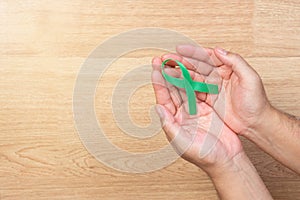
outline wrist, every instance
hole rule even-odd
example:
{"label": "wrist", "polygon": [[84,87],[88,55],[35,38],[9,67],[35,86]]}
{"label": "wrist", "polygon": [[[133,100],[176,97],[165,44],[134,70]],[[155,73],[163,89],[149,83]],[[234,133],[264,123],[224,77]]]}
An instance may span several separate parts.
{"label": "wrist", "polygon": [[296,172],[300,173],[299,147],[300,131],[300,123],[297,118],[284,113],[272,107],[270,107],[264,114],[263,118],[259,122],[255,127],[249,129],[244,136],[253,142],[260,147],[260,148],[280,162]]}
{"label": "wrist", "polygon": [[206,170],[207,173],[214,182],[214,180],[223,179],[225,177],[238,174],[239,172],[240,174],[241,169],[246,170],[246,168],[250,168],[248,167],[253,165],[252,164],[244,151],[242,151],[236,155],[229,161],[223,164],[221,165],[223,166],[216,166],[212,167],[208,170]]}
{"label": "wrist", "polygon": [[221,199],[272,199],[269,192],[258,174],[255,168],[245,153],[246,152],[241,152],[234,157],[231,162],[228,163],[221,168],[217,170],[212,171],[208,173]]}
{"label": "wrist", "polygon": [[245,137],[253,141],[254,139],[254,141],[258,139],[266,142],[269,143],[271,142],[270,134],[266,134],[269,132],[273,130],[278,130],[280,126],[281,122],[279,114],[277,110],[270,104],[267,104],[263,112],[259,116],[255,124],[249,126],[243,135]]}

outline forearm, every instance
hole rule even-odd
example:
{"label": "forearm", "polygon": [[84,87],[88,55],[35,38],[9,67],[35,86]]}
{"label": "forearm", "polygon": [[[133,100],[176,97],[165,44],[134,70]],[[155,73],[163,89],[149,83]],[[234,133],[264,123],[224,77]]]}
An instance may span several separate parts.
{"label": "forearm", "polygon": [[260,123],[254,128],[249,130],[244,136],[251,140],[255,143],[261,148],[282,163],[296,172],[300,174],[300,121],[294,117],[281,112],[272,107],[270,107],[264,114]]}
{"label": "forearm", "polygon": [[242,200],[248,199],[250,200],[255,199],[259,200],[260,199],[273,199],[257,172],[255,168],[250,161],[244,152],[236,156],[231,164],[227,166],[221,170],[216,170],[210,173],[208,173],[212,180],[219,195],[220,199],[224,200],[235,200],[233,199]]}

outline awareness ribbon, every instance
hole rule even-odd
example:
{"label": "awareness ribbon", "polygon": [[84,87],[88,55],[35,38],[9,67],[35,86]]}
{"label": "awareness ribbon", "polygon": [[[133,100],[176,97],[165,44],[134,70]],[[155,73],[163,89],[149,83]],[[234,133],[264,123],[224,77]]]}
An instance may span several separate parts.
{"label": "awareness ribbon", "polygon": [[[196,100],[195,91],[212,94],[218,94],[218,85],[203,83],[204,82],[199,82],[193,81],[188,71],[184,65],[180,62],[177,60],[169,59],[167,59],[163,61],[161,66],[162,70],[162,74],[166,81],[179,88],[183,88],[185,89],[188,101],[189,111],[190,115],[194,115],[197,113],[196,106]],[[165,66],[167,62],[171,61],[171,60],[176,62],[180,68],[181,70],[183,79],[173,77],[165,73],[164,70]]]}

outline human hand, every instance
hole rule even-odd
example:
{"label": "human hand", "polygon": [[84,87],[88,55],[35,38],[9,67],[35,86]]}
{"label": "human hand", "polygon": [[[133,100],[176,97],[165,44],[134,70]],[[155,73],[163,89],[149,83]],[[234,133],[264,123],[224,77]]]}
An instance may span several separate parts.
{"label": "human hand", "polygon": [[[204,68],[200,71],[207,71],[206,76],[194,72],[191,64],[187,62],[177,55],[166,55],[163,59],[173,58],[179,60],[190,69],[189,71],[193,80],[218,84],[221,89],[219,95],[207,95],[204,93],[196,93],[197,115],[189,115],[188,111],[187,98],[184,89],[178,89],[164,81],[161,71],[162,58],[154,58],[152,62],[153,67],[152,80],[157,103],[156,108],[161,120],[163,128],[168,139],[181,157],[203,169],[211,178],[219,195],[220,199],[273,199],[258,174],[255,168],[243,150],[241,143],[235,132],[226,125],[219,115],[224,117],[222,114],[222,105],[217,102],[224,102],[224,94],[229,95],[224,91],[223,84],[228,86],[231,83],[225,83],[225,80],[229,82],[232,71],[228,70],[226,66],[220,67],[220,71],[216,70],[213,66],[203,63]],[[173,68],[165,68],[165,72],[170,75],[176,77],[180,77],[180,73],[179,69]],[[208,72],[210,68],[217,73]],[[232,81],[235,84],[237,78],[233,78]],[[235,116],[232,111],[231,116]],[[237,91],[234,92],[238,96]],[[220,62],[217,58],[216,61]],[[168,62],[167,64],[173,65]]]}
{"label": "human hand", "polygon": [[299,145],[299,120],[295,117],[291,116],[280,111],[271,106],[267,98],[261,79],[254,69],[239,55],[217,48],[213,49],[196,47],[188,45],[182,45],[177,47],[177,54],[170,54],[163,56],[163,60],[170,58],[176,59],[182,62],[189,69],[196,71],[196,76],[201,76],[205,82],[218,84],[221,88],[217,98],[212,95],[199,94],[203,100],[215,110],[228,127],[236,133],[244,136],[252,141],[280,162],[296,172],[300,174]]}
{"label": "human hand", "polygon": [[[205,171],[212,176],[219,171],[226,170],[230,168],[233,163],[234,158],[243,152],[242,146],[240,140],[234,132],[224,124],[212,107],[211,107],[204,101],[201,93],[197,94],[197,115],[192,116],[188,114],[188,104],[186,95],[184,89],[178,89],[165,82],[161,72],[162,59],[155,57],[152,62],[153,67],[152,80],[157,103],[156,109],[160,117],[166,136],[173,146],[182,157],[200,167]],[[166,73],[176,77],[180,76],[178,69],[172,68],[166,68]],[[190,71],[191,77],[196,81],[203,81],[202,77]]]}
{"label": "human hand", "polygon": [[[219,48],[213,49],[196,47],[189,45],[182,45],[177,47],[177,51],[178,55],[174,54],[168,54],[163,56],[163,60],[170,58],[176,59],[184,63],[187,68],[191,70],[195,70],[207,83],[217,83],[221,88],[218,98],[207,98],[212,95],[200,94],[204,102],[213,107],[222,119],[235,133],[243,135],[247,134],[250,129],[253,129],[263,121],[265,116],[264,113],[272,108],[266,96],[264,88],[261,79],[254,69],[240,56],[237,54],[231,53]],[[225,108],[225,112],[221,111]]]}

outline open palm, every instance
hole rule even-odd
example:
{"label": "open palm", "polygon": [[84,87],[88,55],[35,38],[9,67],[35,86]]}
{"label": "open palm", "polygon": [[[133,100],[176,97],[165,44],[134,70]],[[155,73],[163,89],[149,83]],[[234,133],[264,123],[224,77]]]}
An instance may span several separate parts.
{"label": "open palm", "polygon": [[[185,159],[193,163],[202,168],[210,168],[213,166],[219,167],[231,160],[242,151],[241,142],[235,133],[225,125],[219,116],[211,106],[207,99],[218,99],[218,95],[206,95],[202,93],[197,93],[197,115],[190,116],[187,111],[187,100],[185,92],[183,89],[178,89],[171,85],[166,83],[161,73],[161,58],[154,58],[152,63],[153,67],[152,80],[157,103],[157,110],[161,118],[164,130],[168,139],[180,155]],[[170,68],[165,72],[173,76],[180,76],[180,72],[176,69]],[[203,77],[192,71],[190,71],[192,78],[196,81],[203,81]],[[213,96],[213,98],[208,98],[208,96]]]}
{"label": "open palm", "polygon": [[223,56],[215,49],[196,47],[189,45],[183,45],[176,48],[178,53],[179,54],[167,54],[161,59],[172,58],[181,61],[190,70],[195,71],[194,78],[209,83],[218,84],[221,89],[219,95],[216,96],[208,95],[202,93],[198,94],[198,97],[212,107],[222,120],[236,133],[241,135],[245,132],[259,120],[259,117],[264,110],[269,105],[263,86],[261,79],[254,69],[242,58],[235,54],[229,53],[231,55]]}

